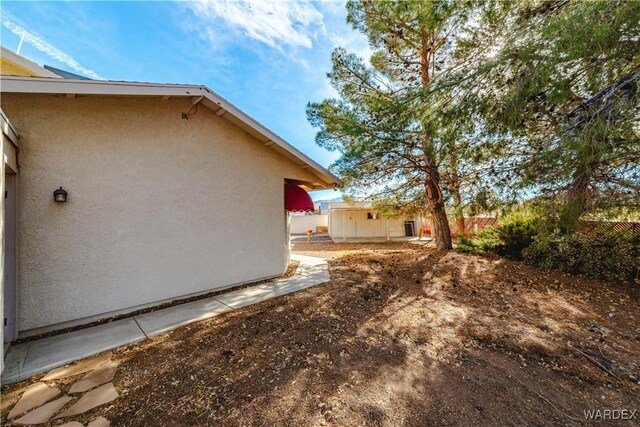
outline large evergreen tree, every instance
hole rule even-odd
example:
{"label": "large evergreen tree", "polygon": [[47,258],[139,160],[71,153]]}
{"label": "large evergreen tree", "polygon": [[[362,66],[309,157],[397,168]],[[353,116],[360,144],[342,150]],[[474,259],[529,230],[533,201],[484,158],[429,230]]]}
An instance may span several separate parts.
{"label": "large evergreen tree", "polygon": [[491,36],[496,43],[493,54],[473,76],[461,75],[459,79],[474,83],[466,88],[469,102],[478,107],[488,139],[501,145],[502,156],[495,159],[505,170],[517,172],[519,186],[515,188],[523,194],[540,195],[553,200],[563,200],[559,222],[566,231],[571,231],[582,214],[591,207],[621,203],[638,203],[640,186],[640,137],[638,100],[640,61],[640,1],[577,1],[555,0],[512,2],[503,20],[502,30]]}
{"label": "large evergreen tree", "polygon": [[[460,181],[457,168],[461,155],[457,141],[462,129],[455,127],[455,112],[451,110],[457,95],[455,88],[439,85],[464,62],[456,56],[455,34],[468,26],[473,8],[470,3],[451,1],[380,1],[352,0],[347,3],[348,21],[367,36],[374,53],[369,64],[355,55],[339,48],[332,55],[333,70],[327,75],[339,95],[339,99],[329,99],[307,106],[310,123],[319,128],[317,143],[331,150],[338,150],[342,157],[332,166],[347,183],[351,194],[358,197],[394,203],[398,208],[425,207],[432,219],[434,236],[438,249],[450,249],[452,245],[445,203],[450,196],[459,201]],[[447,176],[441,175],[444,167]]]}

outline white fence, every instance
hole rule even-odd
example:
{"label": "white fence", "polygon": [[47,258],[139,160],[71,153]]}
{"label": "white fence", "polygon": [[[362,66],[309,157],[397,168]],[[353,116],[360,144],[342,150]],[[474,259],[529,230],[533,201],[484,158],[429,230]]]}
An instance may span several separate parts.
{"label": "white fence", "polygon": [[316,233],[316,227],[320,226],[327,227],[328,225],[328,215],[327,214],[323,215],[309,215],[291,216],[290,220],[290,234],[304,234],[306,229],[311,229]]}

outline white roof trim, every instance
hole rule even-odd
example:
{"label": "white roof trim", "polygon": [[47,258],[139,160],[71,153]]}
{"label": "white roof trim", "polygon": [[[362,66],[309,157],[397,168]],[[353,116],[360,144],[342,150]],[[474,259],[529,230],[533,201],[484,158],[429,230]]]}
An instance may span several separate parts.
{"label": "white roof trim", "polygon": [[345,202],[330,202],[327,208],[331,211],[342,210],[347,210],[358,211],[356,210],[365,211],[372,211],[373,209],[372,204],[368,202],[353,203]]}
{"label": "white roof trim", "polygon": [[2,133],[7,136],[7,137],[17,148],[19,143],[18,141],[19,137],[17,133],[16,133],[8,119],[2,110],[0,110],[0,126],[2,129]]}
{"label": "white roof trim", "polygon": [[201,102],[220,116],[230,121],[254,136],[266,145],[293,160],[297,160],[299,166],[304,167],[318,177],[320,181],[314,184],[314,189],[338,187],[344,185],[341,180],[293,146],[226,100],[203,85],[164,84],[86,80],[55,79],[28,77],[0,76],[0,92],[12,93],[61,94],[90,95],[155,96],[166,97],[203,97]]}
{"label": "white roof trim", "polygon": [[33,62],[10,50],[4,47],[0,46],[0,57],[6,58],[10,61],[23,68],[31,72],[35,75],[39,77],[62,79],[62,77]]}

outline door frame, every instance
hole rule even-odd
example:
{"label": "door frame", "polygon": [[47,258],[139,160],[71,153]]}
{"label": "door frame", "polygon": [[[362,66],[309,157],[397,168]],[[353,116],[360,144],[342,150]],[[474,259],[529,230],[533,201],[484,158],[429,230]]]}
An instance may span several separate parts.
{"label": "door frame", "polygon": [[17,307],[17,225],[17,174],[5,163],[4,185],[3,192],[4,201],[3,224],[4,229],[3,238],[3,247],[4,253],[3,268],[4,272],[3,283],[3,340],[6,342],[12,342],[18,338]]}

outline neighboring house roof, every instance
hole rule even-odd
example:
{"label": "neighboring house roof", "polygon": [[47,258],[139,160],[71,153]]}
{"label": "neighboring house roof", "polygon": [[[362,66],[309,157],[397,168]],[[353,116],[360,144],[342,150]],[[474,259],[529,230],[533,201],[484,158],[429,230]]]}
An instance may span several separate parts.
{"label": "neighboring house roof", "polygon": [[166,84],[87,80],[51,79],[24,77],[1,76],[1,91],[8,93],[63,94],[70,96],[81,95],[142,96],[156,96],[165,99],[172,97],[190,97],[193,105],[200,103],[247,132],[269,147],[291,160],[317,177],[319,181],[311,183],[300,183],[310,189],[333,188],[343,186],[342,181],[296,148],[223,98],[203,85]]}
{"label": "neighboring house roof", "polygon": [[372,204],[367,202],[357,203],[339,202],[334,203],[329,203],[329,210],[372,210]]}
{"label": "neighboring house roof", "polygon": [[44,77],[60,79],[60,76],[21,56],[16,53],[9,50],[4,47],[0,46],[0,73],[3,75],[13,75],[29,77]]}
{"label": "neighboring house roof", "polygon": [[88,78],[77,74],[76,74],[60,69],[44,64],[43,67],[48,70],[61,77],[67,79],[88,80],[92,80]]}

